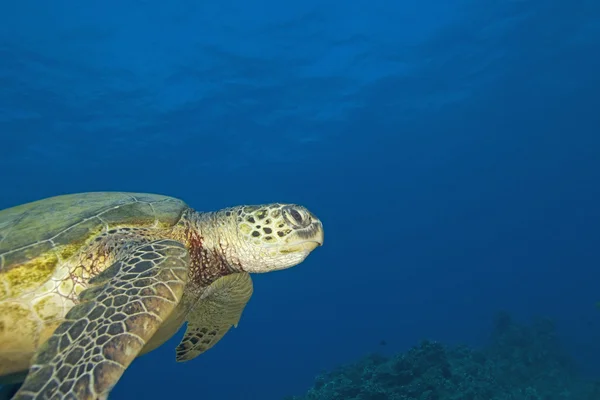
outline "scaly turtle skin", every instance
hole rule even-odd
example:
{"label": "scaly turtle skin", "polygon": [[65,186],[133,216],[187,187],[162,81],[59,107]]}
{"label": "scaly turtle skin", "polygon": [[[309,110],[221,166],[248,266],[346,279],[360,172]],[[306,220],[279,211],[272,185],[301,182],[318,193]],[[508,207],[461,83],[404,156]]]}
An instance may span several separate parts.
{"label": "scaly turtle skin", "polygon": [[179,199],[150,194],[108,192],[75,194],[50,198],[0,211],[0,383],[23,383],[13,399],[105,399],[125,370],[135,358],[162,345],[187,322],[186,332],[176,351],[177,361],[190,360],[213,346],[232,326],[236,326],[252,293],[252,284],[249,274],[284,269],[301,263],[323,240],[323,225],[312,213],[298,205],[277,203],[257,206],[240,206],[207,213],[196,212]]}

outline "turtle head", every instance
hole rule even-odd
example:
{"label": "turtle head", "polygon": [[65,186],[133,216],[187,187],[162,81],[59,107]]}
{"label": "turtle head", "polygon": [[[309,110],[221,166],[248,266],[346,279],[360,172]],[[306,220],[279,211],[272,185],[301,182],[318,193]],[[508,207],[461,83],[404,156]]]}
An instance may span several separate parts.
{"label": "turtle head", "polygon": [[323,244],[324,237],[322,223],[318,218],[304,207],[293,204],[274,203],[265,205],[253,206],[242,206],[229,209],[231,217],[235,218],[235,233],[237,245],[235,250],[236,256],[242,269],[251,273],[258,273],[284,269],[294,266],[300,263],[316,248]]}

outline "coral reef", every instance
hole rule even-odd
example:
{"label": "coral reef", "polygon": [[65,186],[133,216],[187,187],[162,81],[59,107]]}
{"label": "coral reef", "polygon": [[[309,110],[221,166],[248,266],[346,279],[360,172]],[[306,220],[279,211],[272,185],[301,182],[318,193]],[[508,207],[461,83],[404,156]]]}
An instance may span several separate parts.
{"label": "coral reef", "polygon": [[496,318],[490,343],[480,350],[464,346],[450,346],[430,341],[424,341],[402,354],[389,358],[374,354],[364,357],[356,362],[318,376],[314,385],[305,396],[290,396],[285,400],[600,400],[600,382],[586,381],[579,376],[573,361],[561,348],[552,321],[545,319],[536,320],[527,326],[515,323],[507,313],[499,313]]}

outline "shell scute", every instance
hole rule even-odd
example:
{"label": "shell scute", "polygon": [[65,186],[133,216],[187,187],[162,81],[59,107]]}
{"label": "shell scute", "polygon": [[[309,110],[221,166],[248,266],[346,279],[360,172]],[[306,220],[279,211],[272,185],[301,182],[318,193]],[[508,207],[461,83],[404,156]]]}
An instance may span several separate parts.
{"label": "shell scute", "polygon": [[[178,222],[187,206],[182,200],[160,195],[113,192],[94,192],[59,196],[32,202],[0,211],[0,288],[4,280],[13,294],[41,284],[48,279],[60,262],[68,259],[75,254],[92,238],[115,227],[165,227],[172,226]],[[0,289],[0,295],[7,295]]]}
{"label": "shell scute", "polygon": [[157,217],[151,204],[147,203],[134,202],[119,206],[109,210],[102,214],[101,219],[108,224],[109,228],[114,225],[145,226],[151,225],[156,221]]}
{"label": "shell scute", "polygon": [[0,302],[3,298],[12,294],[21,293],[34,290],[50,278],[58,264],[58,256],[52,252],[47,252],[27,262],[16,265],[0,275],[0,283],[6,283],[11,290],[0,297]]}

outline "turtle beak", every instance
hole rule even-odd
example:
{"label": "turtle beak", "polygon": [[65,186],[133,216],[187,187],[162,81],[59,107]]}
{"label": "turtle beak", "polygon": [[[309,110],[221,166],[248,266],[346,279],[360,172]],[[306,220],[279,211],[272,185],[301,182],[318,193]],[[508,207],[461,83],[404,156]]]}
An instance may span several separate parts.
{"label": "turtle beak", "polygon": [[298,231],[296,235],[295,240],[290,246],[289,251],[292,247],[296,251],[302,251],[308,254],[318,247],[322,246],[324,241],[324,236],[322,224],[319,220],[314,220],[307,228]]}
{"label": "turtle beak", "polygon": [[323,244],[320,242],[310,240],[312,241],[306,241],[301,243],[300,246],[302,250],[309,252],[313,251],[316,248],[321,246]]}
{"label": "turtle beak", "polygon": [[317,243],[319,247],[323,245],[324,241],[324,235],[323,230],[321,225],[321,229],[319,231],[319,235],[317,239],[316,238],[316,243]]}
{"label": "turtle beak", "polygon": [[315,220],[311,225],[310,229],[313,233],[313,235],[309,240],[313,242],[315,244],[313,248],[311,250],[315,249],[314,248],[322,246],[324,242],[324,233],[322,224],[319,220]]}

